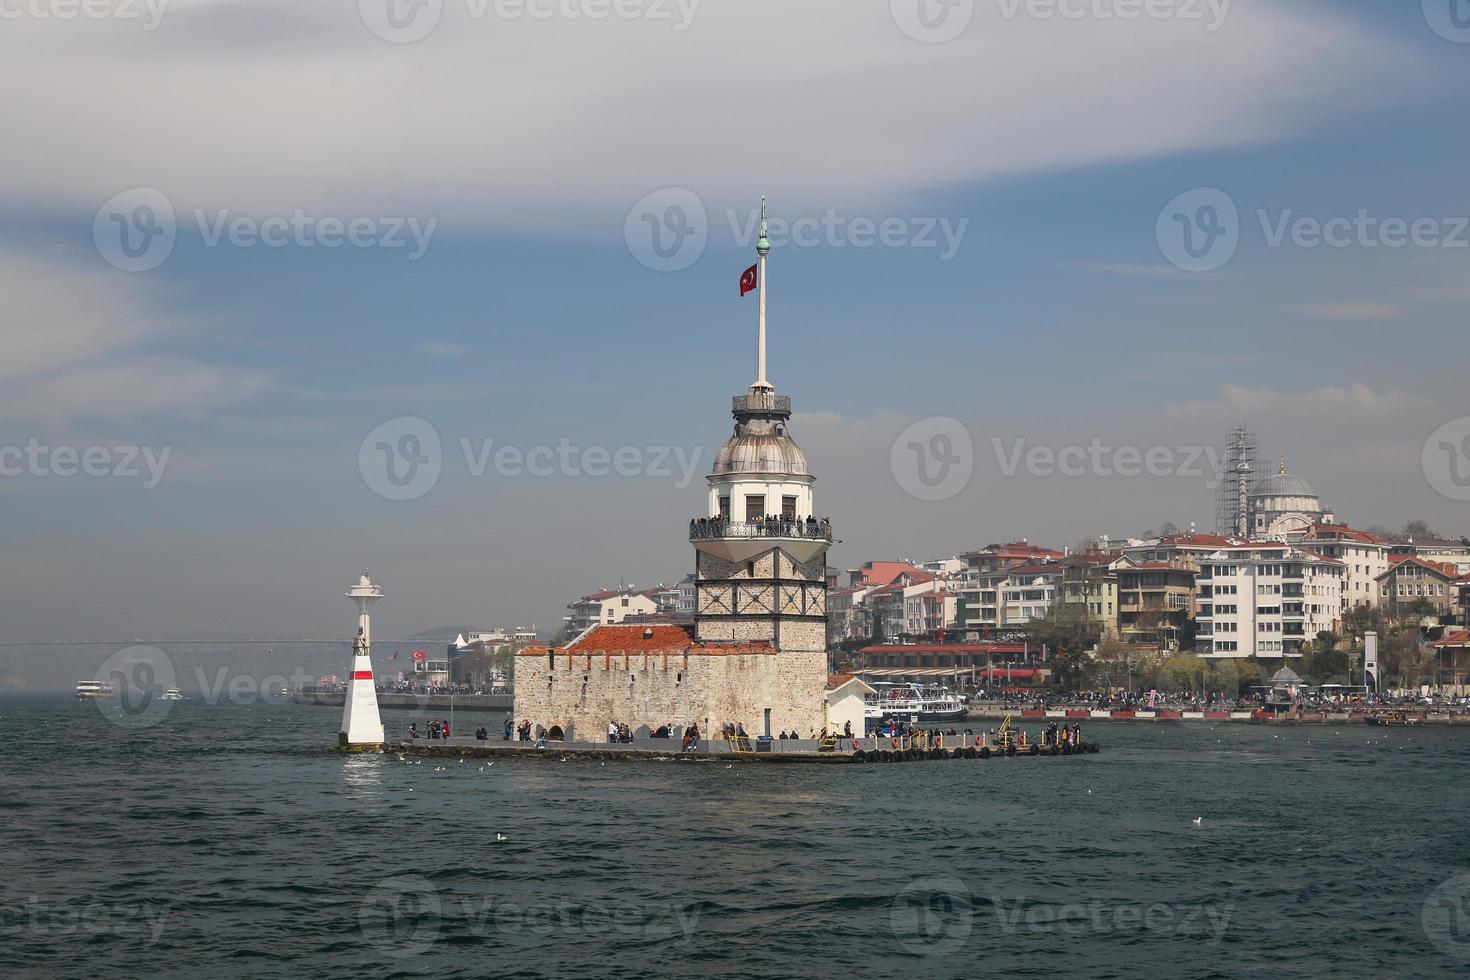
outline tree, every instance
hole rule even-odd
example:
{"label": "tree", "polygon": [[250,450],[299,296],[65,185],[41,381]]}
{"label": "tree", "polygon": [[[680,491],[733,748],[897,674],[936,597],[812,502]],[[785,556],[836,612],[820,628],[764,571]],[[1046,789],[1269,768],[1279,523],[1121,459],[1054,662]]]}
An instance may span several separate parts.
{"label": "tree", "polygon": [[1403,529],[1402,536],[1406,539],[1412,539],[1417,541],[1428,540],[1437,540],[1439,536],[1424,520],[1416,519],[1408,522]]}
{"label": "tree", "polygon": [[1159,672],[1159,686],[1167,690],[1194,690],[1202,684],[1205,671],[1205,662],[1193,654],[1179,654],[1164,660]]}
{"label": "tree", "polygon": [[1158,533],[1160,537],[1166,538],[1179,536],[1181,532],[1180,528],[1172,522],[1166,521],[1160,525]]}
{"label": "tree", "polygon": [[1349,670],[1349,659],[1347,653],[1339,647],[1340,639],[1337,635],[1325,631],[1319,633],[1316,639],[1306,643],[1303,648],[1302,671],[1304,676],[1320,684],[1330,682],[1340,677],[1347,677]]}
{"label": "tree", "polygon": [[1232,698],[1239,695],[1243,678],[1240,666],[1236,661],[1227,659],[1214,662],[1209,667],[1208,679],[1210,688],[1222,691],[1225,695]]}

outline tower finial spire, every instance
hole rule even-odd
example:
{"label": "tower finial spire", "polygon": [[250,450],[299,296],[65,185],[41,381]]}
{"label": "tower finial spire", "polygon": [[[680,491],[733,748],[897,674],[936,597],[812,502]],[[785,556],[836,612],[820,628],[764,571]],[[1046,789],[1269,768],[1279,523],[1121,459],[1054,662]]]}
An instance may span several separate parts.
{"label": "tower finial spire", "polygon": [[1280,462],[1279,475],[1285,475],[1287,471],[1286,466],[1286,458],[1283,454],[1280,458]]}
{"label": "tower finial spire", "polygon": [[751,389],[774,390],[766,378],[766,330],[767,316],[766,289],[767,265],[766,260],[770,247],[768,232],[765,198],[762,194],[758,241],[756,245],[758,256],[758,299],[759,315],[757,379]]}

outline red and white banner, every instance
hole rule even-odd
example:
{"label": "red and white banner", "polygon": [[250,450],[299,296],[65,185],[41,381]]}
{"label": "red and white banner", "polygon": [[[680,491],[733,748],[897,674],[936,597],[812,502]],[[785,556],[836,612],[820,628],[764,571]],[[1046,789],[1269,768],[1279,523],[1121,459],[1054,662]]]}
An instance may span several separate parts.
{"label": "red and white banner", "polygon": [[758,271],[759,267],[758,264],[752,266],[743,272],[740,278],[740,293],[741,297],[758,288]]}

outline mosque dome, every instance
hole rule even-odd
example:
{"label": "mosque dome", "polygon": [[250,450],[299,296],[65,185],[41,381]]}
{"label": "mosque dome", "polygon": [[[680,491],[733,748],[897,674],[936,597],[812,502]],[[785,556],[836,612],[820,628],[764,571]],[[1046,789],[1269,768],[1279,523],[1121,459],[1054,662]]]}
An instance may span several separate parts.
{"label": "mosque dome", "polygon": [[1291,474],[1282,472],[1263,479],[1252,496],[1259,497],[1318,497],[1316,491],[1304,480]]}

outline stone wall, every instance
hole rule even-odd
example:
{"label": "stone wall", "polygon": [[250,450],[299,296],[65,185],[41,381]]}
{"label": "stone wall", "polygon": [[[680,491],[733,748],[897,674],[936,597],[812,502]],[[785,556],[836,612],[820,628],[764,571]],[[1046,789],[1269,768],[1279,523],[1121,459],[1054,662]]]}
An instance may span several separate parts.
{"label": "stone wall", "polygon": [[741,724],[751,737],[765,733],[764,710],[771,709],[771,733],[796,731],[807,737],[825,726],[826,652],[730,653],[693,649],[687,655],[658,653],[625,655],[601,653],[557,653],[553,667],[545,653],[518,655],[515,662],[515,721],[562,728],[568,740],[604,741],[609,721],[652,730],[666,724],[678,731],[696,721],[704,735],[718,732],[725,723]]}

